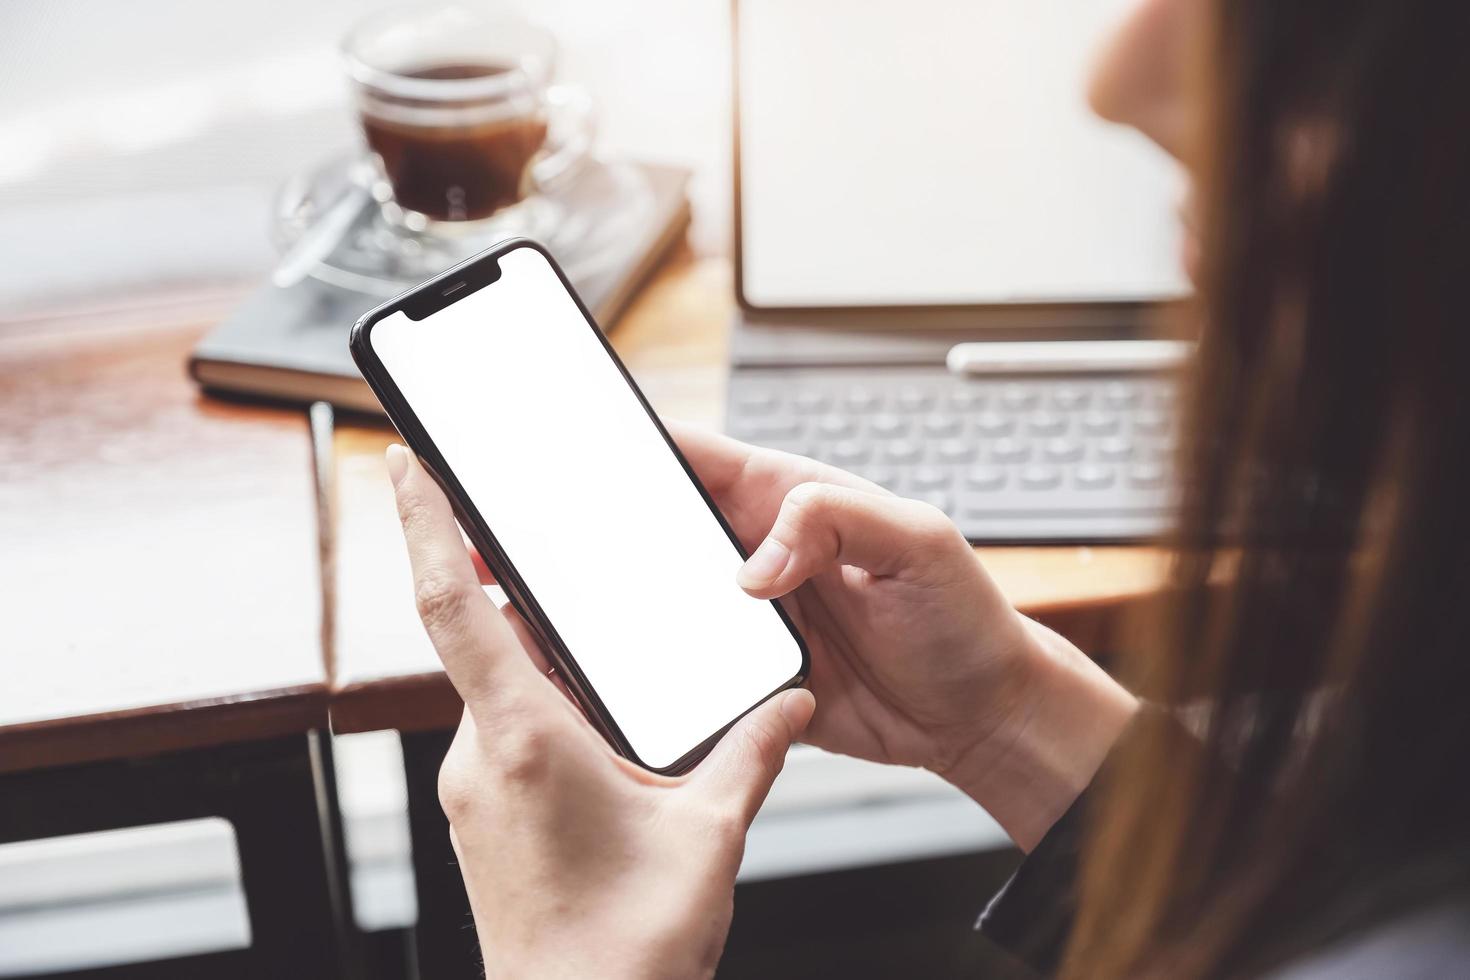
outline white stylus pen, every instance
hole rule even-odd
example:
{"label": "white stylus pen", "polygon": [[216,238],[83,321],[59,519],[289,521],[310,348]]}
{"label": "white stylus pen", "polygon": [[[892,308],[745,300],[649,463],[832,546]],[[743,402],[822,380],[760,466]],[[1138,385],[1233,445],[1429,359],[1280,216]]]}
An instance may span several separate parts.
{"label": "white stylus pen", "polygon": [[977,342],[958,344],[951,348],[946,358],[948,370],[958,374],[982,375],[1030,372],[1154,372],[1179,369],[1192,354],[1195,344],[1184,341],[1152,340],[1114,340],[1110,341]]}

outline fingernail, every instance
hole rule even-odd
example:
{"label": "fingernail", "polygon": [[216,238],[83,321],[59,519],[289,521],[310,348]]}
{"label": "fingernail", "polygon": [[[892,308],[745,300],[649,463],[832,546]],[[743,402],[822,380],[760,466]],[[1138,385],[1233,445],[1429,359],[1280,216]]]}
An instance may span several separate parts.
{"label": "fingernail", "polygon": [[396,489],[406,475],[409,461],[407,449],[402,445],[394,443],[387,448],[385,456],[388,471],[392,485]]}
{"label": "fingernail", "polygon": [[744,563],[737,576],[737,582],[743,589],[756,589],[768,586],[783,572],[789,562],[791,554],[789,549],[777,539],[767,537],[751,557]]}
{"label": "fingernail", "polygon": [[793,730],[798,732],[810,721],[812,696],[809,692],[803,689],[798,689],[790,692],[784,696],[780,706],[781,713],[786,722]]}

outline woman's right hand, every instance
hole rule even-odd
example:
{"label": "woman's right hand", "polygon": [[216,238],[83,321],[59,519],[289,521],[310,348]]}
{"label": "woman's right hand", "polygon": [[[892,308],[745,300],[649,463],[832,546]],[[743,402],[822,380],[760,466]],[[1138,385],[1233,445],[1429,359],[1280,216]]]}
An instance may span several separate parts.
{"label": "woman's right hand", "polygon": [[670,431],[751,556],[739,574],[739,584],[757,599],[783,598],[813,654],[809,682],[819,706],[804,740],[828,750],[881,762],[926,767],[958,785],[989,810],[1024,850],[1034,845],[1089,781],[1137,706],[1133,698],[1071,644],[1015,611],[992,581],[957,528],[934,506],[898,497],[859,477],[803,457],[749,446],[716,434],[676,424]]}

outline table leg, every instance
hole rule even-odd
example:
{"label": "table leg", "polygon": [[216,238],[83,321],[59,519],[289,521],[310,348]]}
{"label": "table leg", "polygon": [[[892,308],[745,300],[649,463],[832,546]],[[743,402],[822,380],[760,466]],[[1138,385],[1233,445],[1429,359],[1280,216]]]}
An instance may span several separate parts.
{"label": "table leg", "polygon": [[344,975],[349,978],[365,978],[366,974],[364,961],[365,951],[362,935],[357,926],[350,883],[351,863],[346,850],[346,838],[339,798],[339,788],[333,751],[333,736],[327,730],[317,730],[308,734],[317,804],[316,808],[327,871],[326,878],[337,931],[337,945]]}
{"label": "table leg", "polygon": [[[137,759],[100,762],[0,775],[0,844],[211,816],[225,817],[234,827],[251,930],[252,947],[235,955],[247,976],[352,977],[351,907],[341,855],[340,816],[322,811],[334,799],[324,791],[324,736],[312,733]],[[166,962],[154,974],[168,975]]]}
{"label": "table leg", "polygon": [[437,783],[439,770],[453,737],[453,731],[401,733],[403,747],[418,913],[413,941],[420,980],[476,980],[483,976],[477,938],[460,870],[449,839],[449,825],[438,802]]}

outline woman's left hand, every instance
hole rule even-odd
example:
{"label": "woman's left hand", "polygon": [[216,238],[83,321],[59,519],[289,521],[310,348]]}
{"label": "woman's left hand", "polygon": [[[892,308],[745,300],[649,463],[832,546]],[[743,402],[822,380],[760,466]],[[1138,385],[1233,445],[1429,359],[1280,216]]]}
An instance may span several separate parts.
{"label": "woman's left hand", "polygon": [[462,868],[488,976],[692,977],[712,975],[729,930],[735,877],[749,825],[781,768],[787,749],[811,719],[815,701],[802,689],[774,696],[739,722],[692,773],[678,778],[658,777],[617,756],[546,675],[540,653],[526,625],[508,609],[503,613],[485,596],[443,492],[406,449],[394,445],[387,456],[412,565],[419,613],[466,710],[441,771],[438,789]]}

